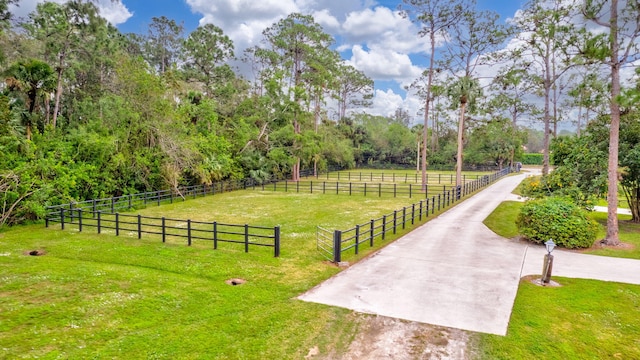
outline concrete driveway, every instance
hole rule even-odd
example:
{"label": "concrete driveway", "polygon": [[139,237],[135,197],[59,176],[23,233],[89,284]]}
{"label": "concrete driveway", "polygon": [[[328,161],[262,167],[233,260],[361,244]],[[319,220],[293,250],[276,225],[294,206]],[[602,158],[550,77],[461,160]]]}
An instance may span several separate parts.
{"label": "concrete driveway", "polygon": [[[346,308],[361,312],[478,332],[505,335],[520,279],[524,275],[541,273],[544,248],[510,241],[493,233],[482,222],[510,193],[527,175],[522,174],[504,178],[367,258],[357,263],[300,296],[301,300]],[[640,284],[640,261],[593,256],[555,250],[554,275],[626,282]]]}

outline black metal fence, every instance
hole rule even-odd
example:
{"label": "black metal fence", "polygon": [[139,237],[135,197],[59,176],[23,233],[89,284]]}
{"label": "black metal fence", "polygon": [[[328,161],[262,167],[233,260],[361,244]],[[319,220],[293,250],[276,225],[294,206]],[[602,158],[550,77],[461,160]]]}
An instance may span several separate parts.
{"label": "black metal fence", "polygon": [[143,234],[152,234],[161,237],[163,243],[170,238],[176,238],[185,239],[189,247],[196,240],[212,242],[213,249],[217,249],[219,243],[228,243],[243,244],[245,252],[249,251],[249,246],[274,247],[274,257],[280,257],[280,226],[272,227],[251,226],[247,224],[241,225],[166,218],[150,217],[139,215],[126,214],[97,211],[87,211],[80,208],[71,209],[59,208],[47,214],[46,221],[47,228],[52,223],[59,223],[63,231],[65,227],[74,226],[81,232],[88,227],[96,229],[97,233],[108,231],[114,232],[116,236],[123,234],[134,236],[141,240]]}
{"label": "black metal fence", "polygon": [[454,186],[441,193],[385,215],[380,218],[374,219],[346,230],[335,230],[331,231],[321,227],[317,228],[316,238],[317,248],[324,257],[336,263],[341,262],[343,252],[353,249],[357,255],[361,247],[367,245],[373,248],[375,239],[385,240],[386,235],[390,232],[395,235],[399,228],[404,229],[409,225],[413,226],[416,221],[420,222],[425,218],[434,213],[455,203],[468,194],[485,187],[511,172],[511,168],[507,168],[490,175],[484,175],[459,187]]}
{"label": "black metal fence", "polygon": [[380,183],[328,181],[311,181],[307,180],[295,181],[289,181],[288,180],[266,184],[262,184],[259,188],[264,191],[268,190],[273,191],[304,193],[310,193],[344,195],[356,195],[380,197],[418,197],[427,198],[441,193],[445,193],[452,187],[445,185],[427,185],[423,192],[421,185],[409,183]]}
{"label": "black metal fence", "polygon": [[[347,181],[370,182],[368,183],[379,182],[406,183],[421,184],[422,180],[421,173],[416,172],[412,174],[407,173],[403,174],[365,171],[337,171],[315,176],[318,179],[328,180]],[[455,182],[456,178],[456,174],[426,174],[426,183],[431,185],[440,184],[450,184]],[[469,181],[476,180],[484,176],[484,175],[463,174],[462,182],[465,183]]]}
{"label": "black metal fence", "polygon": [[177,201],[184,201],[189,198],[196,198],[200,196],[204,196],[243,189],[257,185],[257,183],[251,179],[245,179],[243,180],[234,180],[218,182],[211,185],[198,185],[182,187],[174,190],[165,190],[139,193],[107,198],[89,200],[51,206],[47,207],[47,217],[52,213],[57,213],[59,209],[72,210],[81,209],[85,211],[96,213],[100,211],[114,213],[120,210],[128,210],[144,208],[150,205],[158,205],[170,203]]}

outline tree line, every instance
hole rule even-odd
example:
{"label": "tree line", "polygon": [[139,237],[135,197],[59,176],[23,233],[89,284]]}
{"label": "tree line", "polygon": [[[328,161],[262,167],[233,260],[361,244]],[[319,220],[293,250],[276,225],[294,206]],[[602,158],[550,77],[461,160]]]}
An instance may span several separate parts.
{"label": "tree line", "polygon": [[[610,98],[601,66],[611,59],[609,39],[570,25],[568,18],[584,11],[583,18],[601,22],[596,1],[585,3],[591,7],[563,7],[562,2],[531,1],[517,24],[502,26],[496,13],[476,10],[475,1],[405,0],[400,12],[419,26],[421,35],[430,41],[432,57],[424,74],[408,90],[424,100],[423,123],[414,126],[407,109],[392,109],[390,117],[369,114],[375,82],[343,59],[333,48],[335,39],[308,15],[293,13],[264,29],[261,43],[238,54],[231,39],[215,24],[205,24],[186,35],[182,24],[164,16],[153,18],[145,34],[122,33],[100,16],[93,1],[43,2],[25,20],[14,19],[7,8],[17,0],[0,0],[0,70],[3,75],[0,100],[0,198],[3,207],[0,224],[14,224],[42,217],[46,205],[203,183],[248,177],[260,181],[282,176],[297,181],[301,169],[320,171],[331,166],[417,166],[425,173],[427,166],[457,167],[459,175],[463,163],[503,166],[518,160],[525,147],[545,153],[545,169],[549,168],[549,137],[557,135],[557,124],[566,117],[562,109],[578,109],[584,122],[610,112],[606,105]],[[501,68],[488,86],[480,84],[478,69],[489,64]],[[520,48],[507,52],[500,50],[506,42],[527,30],[530,35]],[[253,74],[247,77],[231,64],[240,59]],[[544,131],[525,128],[523,121],[542,122]],[[533,95],[545,99],[542,109],[530,100]],[[571,69],[577,67],[591,70],[581,77]],[[438,40],[447,32],[445,44]]]}

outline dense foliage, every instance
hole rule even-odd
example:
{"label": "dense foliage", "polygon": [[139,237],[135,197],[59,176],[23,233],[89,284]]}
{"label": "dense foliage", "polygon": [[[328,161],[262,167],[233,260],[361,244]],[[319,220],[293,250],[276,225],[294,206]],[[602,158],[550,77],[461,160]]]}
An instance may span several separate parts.
{"label": "dense foliage", "polygon": [[[547,196],[563,196],[571,198],[576,204],[588,208],[592,206],[598,198],[602,197],[606,194],[607,186],[607,153],[609,145],[607,134],[608,130],[608,119],[604,117],[599,117],[589,123],[584,133],[579,137],[559,137],[552,142],[552,162],[556,168],[550,174],[541,178],[528,178],[521,186],[521,191],[524,196],[535,198],[539,198]],[[639,111],[633,106],[629,106],[621,118],[620,139],[620,164],[619,175],[621,188],[631,209],[633,222],[640,222],[640,130]]]}
{"label": "dense foliage", "polygon": [[571,200],[555,197],[549,197],[542,199],[528,201],[522,208],[517,218],[516,223],[521,234],[530,241],[541,244],[551,239],[559,246],[570,248],[589,248],[595,241],[599,225],[587,217],[586,211],[573,204]]}
{"label": "dense foliage", "polygon": [[[373,81],[345,61],[331,48],[333,40],[309,15],[293,14],[265,29],[262,45],[245,51],[242,60],[253,68],[256,77],[249,82],[229,64],[237,57],[232,40],[215,24],[206,24],[186,35],[182,25],[164,16],[153,18],[147,34],[123,34],[100,17],[93,2],[74,0],[63,3],[44,2],[23,22],[10,27],[11,15],[7,10],[11,1],[1,0],[0,69],[4,83],[0,88],[0,202],[0,226],[41,218],[47,205],[193,184],[210,183],[218,180],[250,177],[260,181],[276,177],[296,178],[301,168],[317,171],[333,167],[376,166],[415,166],[422,127],[410,128],[411,118],[403,108],[388,117],[369,115],[365,112],[373,93]],[[469,155],[468,163],[503,165],[506,158],[511,161],[518,144],[492,146],[511,136],[510,127],[503,130],[481,125],[470,130],[469,140],[483,151]],[[452,168],[455,163],[456,129],[446,112],[439,111],[439,126],[428,133],[435,139],[428,154],[430,164]]]}

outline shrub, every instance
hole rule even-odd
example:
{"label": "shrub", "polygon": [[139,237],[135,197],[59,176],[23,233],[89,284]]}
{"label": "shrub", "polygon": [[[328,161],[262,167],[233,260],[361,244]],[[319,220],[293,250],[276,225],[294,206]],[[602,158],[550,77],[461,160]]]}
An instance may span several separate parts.
{"label": "shrub", "polygon": [[542,165],[543,163],[543,154],[537,153],[526,153],[522,155],[521,162],[526,165]]}
{"label": "shrub", "polygon": [[595,241],[599,225],[595,221],[588,219],[586,212],[568,199],[555,197],[551,197],[542,199],[527,201],[518,216],[516,222],[520,233],[527,239],[536,243],[543,243],[551,238],[559,246],[567,248],[586,248],[591,246]]}
{"label": "shrub", "polygon": [[596,195],[585,193],[578,187],[573,182],[567,181],[565,176],[556,170],[546,176],[536,176],[526,178],[519,186],[518,190],[521,195],[528,198],[537,199],[553,196],[567,198],[582,208],[587,210],[591,210],[596,202]]}

